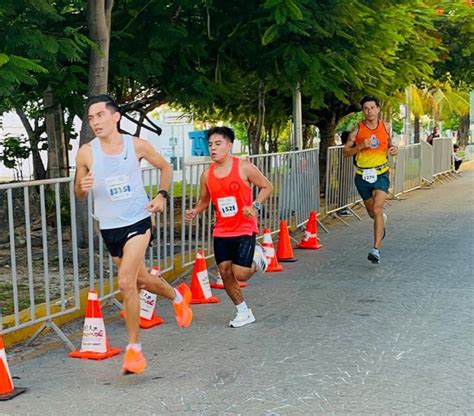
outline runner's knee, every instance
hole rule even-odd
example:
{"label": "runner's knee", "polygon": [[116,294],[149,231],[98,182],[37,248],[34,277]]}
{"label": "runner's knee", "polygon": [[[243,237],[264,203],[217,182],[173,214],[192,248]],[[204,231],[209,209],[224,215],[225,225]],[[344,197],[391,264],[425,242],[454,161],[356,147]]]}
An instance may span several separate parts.
{"label": "runner's knee", "polygon": [[130,278],[130,275],[119,271],[118,276],[118,285],[119,289],[124,296],[130,295],[131,294],[135,292],[137,292],[137,281],[134,281],[136,280]]}
{"label": "runner's knee", "polygon": [[378,217],[378,216],[382,215],[383,211],[383,206],[374,206],[372,210],[373,210],[373,215],[374,217]]}
{"label": "runner's knee", "polygon": [[234,268],[233,273],[234,277],[239,281],[243,281],[244,282],[250,279],[254,273],[252,269],[250,268],[245,268],[241,267],[243,268]]}

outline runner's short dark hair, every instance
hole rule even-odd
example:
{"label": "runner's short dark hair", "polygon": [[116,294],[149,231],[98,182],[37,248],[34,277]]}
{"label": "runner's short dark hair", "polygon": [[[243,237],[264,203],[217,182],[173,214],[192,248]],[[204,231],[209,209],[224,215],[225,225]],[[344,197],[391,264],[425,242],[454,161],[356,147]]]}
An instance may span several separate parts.
{"label": "runner's short dark hair", "polygon": [[112,113],[116,112],[120,112],[120,108],[119,106],[116,102],[110,95],[104,94],[99,94],[101,95],[97,95],[89,97],[87,101],[86,105],[87,113],[89,109],[93,104],[104,102],[106,106]]}
{"label": "runner's short dark hair", "polygon": [[368,96],[364,96],[360,102],[360,106],[363,107],[363,105],[367,102],[373,101],[378,106],[376,107],[380,107],[380,102],[378,98],[374,96],[370,95],[366,95]]}
{"label": "runner's short dark hair", "polygon": [[233,129],[224,126],[218,127],[220,126],[218,126],[211,128],[208,132],[208,137],[209,139],[212,135],[217,134],[222,136],[227,139],[232,143],[233,143],[235,139],[235,135]]}

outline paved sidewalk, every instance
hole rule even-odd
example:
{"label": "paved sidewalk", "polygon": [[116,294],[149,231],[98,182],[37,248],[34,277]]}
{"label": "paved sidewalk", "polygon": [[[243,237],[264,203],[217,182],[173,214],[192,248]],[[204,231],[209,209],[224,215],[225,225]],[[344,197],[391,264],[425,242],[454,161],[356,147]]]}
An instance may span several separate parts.
{"label": "paved sidewalk", "polygon": [[[324,248],[318,251],[296,251],[299,262],[284,264],[285,272],[254,277],[245,292],[247,302],[253,309],[258,322],[240,329],[227,328],[227,324],[234,314],[234,308],[222,291],[213,291],[223,299],[219,305],[193,305],[195,319],[190,329],[180,331],[174,321],[171,305],[163,301],[157,307],[168,323],[143,333],[143,346],[150,365],[141,376],[119,376],[122,356],[99,362],[69,359],[64,348],[53,349],[39,356],[10,363],[16,385],[30,388],[27,393],[0,405],[0,414],[44,415],[129,414],[237,415],[400,414],[474,414],[473,345],[473,291],[474,171],[468,171],[459,180],[408,194],[403,201],[391,201],[387,209],[389,220],[381,265],[373,265],[366,258],[371,242],[371,220],[364,214],[362,222],[349,218],[350,228],[340,224],[330,225],[330,234],[320,234]],[[111,345],[125,346],[124,323],[116,319],[106,323]],[[73,340],[79,346],[79,332]]]}

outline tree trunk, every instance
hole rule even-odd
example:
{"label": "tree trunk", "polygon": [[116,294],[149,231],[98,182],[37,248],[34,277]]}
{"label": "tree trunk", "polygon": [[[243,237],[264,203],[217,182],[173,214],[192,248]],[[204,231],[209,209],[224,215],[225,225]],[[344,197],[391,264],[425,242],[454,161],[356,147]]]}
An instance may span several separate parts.
{"label": "tree trunk", "polygon": [[255,134],[252,141],[249,141],[252,152],[251,154],[260,154],[260,147],[262,135],[264,129],[265,115],[265,87],[263,81],[260,81],[258,93],[258,110],[257,119],[255,127]]}
{"label": "tree trunk", "polygon": [[[419,116],[415,116],[414,119],[414,143],[419,143],[420,141],[420,118]],[[409,143],[410,142],[406,143],[409,144]]]}
{"label": "tree trunk", "polygon": [[[111,13],[113,5],[113,0],[87,0],[87,19],[89,35],[90,39],[96,43],[99,49],[91,49],[90,57],[89,70],[88,95],[90,96],[107,93],[108,83],[109,49],[110,41]],[[89,142],[94,137],[87,122],[87,114],[84,114],[80,137],[80,145]]]}
{"label": "tree trunk", "polygon": [[469,135],[469,123],[470,121],[469,114],[460,117],[460,123],[458,131],[458,143],[461,147],[465,147],[468,143]]}
{"label": "tree trunk", "polygon": [[254,121],[250,121],[248,122],[247,123],[247,132],[249,147],[249,151],[250,155],[258,154],[259,143],[257,143],[256,138],[257,129],[256,124]]}
{"label": "tree trunk", "polygon": [[328,147],[335,145],[336,121],[335,115],[333,115],[327,119],[322,119],[318,121],[316,125],[320,131],[320,137],[321,139],[319,149],[319,161],[320,183],[320,192],[325,194],[326,175],[327,157]]}
{"label": "tree trunk", "polygon": [[315,134],[314,130],[314,126],[308,124],[304,124],[302,134],[303,132],[303,149],[307,149],[311,147],[313,143],[313,139]]}
{"label": "tree trunk", "polygon": [[66,145],[65,141],[63,115],[61,105],[55,102],[54,94],[50,85],[49,85],[43,93],[44,106],[46,111],[45,118],[46,130],[48,141],[48,155],[47,178],[58,178],[65,177],[69,175],[67,163]]}
{"label": "tree trunk", "polygon": [[[107,93],[108,83],[109,49],[110,43],[111,13],[113,5],[113,0],[87,0],[87,17],[89,36],[98,46],[100,50],[91,49],[89,68],[89,74],[88,93],[89,97],[95,95]],[[86,248],[88,243],[87,222],[87,204],[86,200],[80,200],[76,198],[77,228],[78,245],[82,248]],[[80,136],[80,146],[92,140],[93,134],[87,122],[87,115],[85,111],[84,113]]]}
{"label": "tree trunk", "polygon": [[278,151],[278,139],[280,135],[280,129],[278,128],[271,128],[269,136],[270,138],[269,143],[270,149],[270,153],[277,153]]}
{"label": "tree trunk", "polygon": [[33,176],[34,180],[42,180],[46,178],[46,171],[38,149],[38,145],[43,129],[33,129],[29,120],[22,108],[16,108],[16,112],[20,119],[27,133],[29,139],[30,145],[33,161]]}

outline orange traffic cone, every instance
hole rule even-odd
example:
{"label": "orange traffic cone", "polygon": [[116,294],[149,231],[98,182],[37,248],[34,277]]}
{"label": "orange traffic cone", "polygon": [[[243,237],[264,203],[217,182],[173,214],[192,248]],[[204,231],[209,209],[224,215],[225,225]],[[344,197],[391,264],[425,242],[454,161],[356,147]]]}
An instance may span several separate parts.
{"label": "orange traffic cone", "polygon": [[264,228],[264,235],[262,245],[265,255],[268,260],[268,265],[267,272],[276,272],[283,271],[283,267],[279,264],[276,256],[274,247],[269,228]]}
{"label": "orange traffic cone", "polygon": [[196,257],[194,267],[192,273],[191,289],[192,295],[191,304],[212,303],[216,303],[220,302],[220,299],[212,295],[211,288],[209,283],[209,279],[206,262],[204,254],[202,250],[197,250]]}
{"label": "orange traffic cone", "polygon": [[98,297],[96,291],[89,291],[84,324],[82,344],[80,349],[69,353],[69,357],[73,358],[92,359],[100,360],[120,354],[121,350],[118,348],[111,348],[109,345],[106,334],[104,322]]}
{"label": "orange traffic cone", "polygon": [[[217,271],[217,276],[215,282],[211,283],[210,282],[210,287],[216,289],[225,289],[223,281],[219,271]],[[242,288],[247,286],[248,284],[245,282],[238,281],[240,287]]]}
{"label": "orange traffic cone", "polygon": [[319,243],[317,232],[317,214],[315,211],[311,211],[301,242],[297,244],[297,248],[306,249],[311,249],[316,250],[322,247]]}
{"label": "orange traffic cone", "polygon": [[276,256],[279,262],[294,262],[298,260],[294,257],[289,232],[286,220],[280,220],[280,229],[278,245],[277,250],[277,254]]}
{"label": "orange traffic cone", "polygon": [[[160,317],[155,313],[155,309],[156,305],[157,295],[146,290],[142,289],[140,292],[140,313],[139,326],[144,329],[149,329],[155,326],[160,325],[164,323],[164,319]],[[153,266],[150,274],[156,276],[160,275],[160,266]],[[120,316],[124,317],[126,312],[120,311]]]}
{"label": "orange traffic cone", "polygon": [[26,388],[15,388],[13,382],[9,369],[7,361],[6,353],[4,347],[4,343],[2,334],[0,332],[0,400],[3,401],[8,400],[26,391]]}

